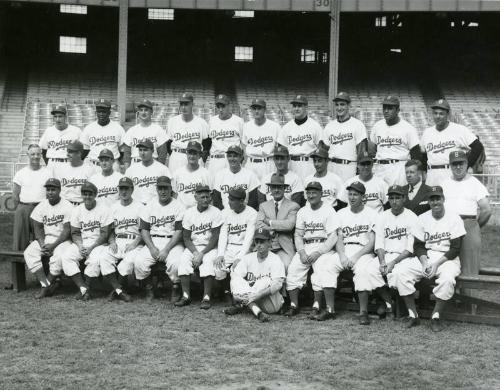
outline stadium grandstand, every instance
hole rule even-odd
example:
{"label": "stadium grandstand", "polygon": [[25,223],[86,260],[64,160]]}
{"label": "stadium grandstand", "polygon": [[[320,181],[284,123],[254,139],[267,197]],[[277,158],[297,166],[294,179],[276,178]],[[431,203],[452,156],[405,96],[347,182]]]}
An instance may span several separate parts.
{"label": "stadium grandstand", "polygon": [[311,116],[324,125],[332,118],[331,95],[341,89],[351,94],[353,112],[370,130],[376,120],[382,118],[381,101],[389,93],[400,97],[402,115],[421,132],[432,123],[427,106],[433,99],[444,97],[450,101],[455,119],[471,128],[485,145],[487,160],[484,167],[491,193],[498,199],[497,173],[500,165],[500,92],[498,22],[499,1],[403,0],[383,1],[357,0],[336,2],[327,0],[220,0],[216,1],[90,0],[0,1],[0,191],[10,191],[12,174],[26,163],[26,145],[37,143],[42,131],[51,124],[51,108],[56,104],[67,104],[69,122],[82,127],[95,119],[93,100],[106,97],[114,102],[113,119],[118,120],[127,128],[135,123],[134,103],[145,97],[155,102],[154,121],[166,126],[167,119],[178,112],[177,97],[186,90],[195,95],[196,114],[208,119],[213,113],[214,95],[223,93],[233,97],[233,109],[246,120],[250,120],[249,102],[257,96],[268,102],[268,117],[282,124],[291,119],[289,99],[298,92],[309,97]]}

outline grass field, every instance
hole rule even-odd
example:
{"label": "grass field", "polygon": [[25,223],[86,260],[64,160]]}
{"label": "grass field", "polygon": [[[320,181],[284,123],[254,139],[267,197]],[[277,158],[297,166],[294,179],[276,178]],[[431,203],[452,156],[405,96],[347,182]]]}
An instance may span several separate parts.
{"label": "grass field", "polygon": [[[337,320],[324,323],[310,322],[303,313],[292,320],[273,315],[271,324],[259,324],[249,313],[227,319],[222,312],[224,305],[218,304],[207,312],[200,310],[196,304],[184,309],[175,308],[163,299],[148,305],[141,297],[132,303],[107,302],[104,295],[86,303],[74,301],[72,288],[65,288],[66,293],[38,302],[32,297],[38,288],[32,278],[27,292],[17,293],[2,288],[10,283],[9,264],[1,263],[0,272],[0,389],[227,389],[458,389],[500,389],[500,374],[498,367],[500,344],[500,329],[496,327],[450,322],[442,333],[431,333],[427,321],[410,331],[403,330],[401,322],[374,320],[370,327],[358,326],[355,312],[341,313]],[[500,228],[487,228],[485,244],[485,262],[491,265],[498,264],[498,243]],[[10,247],[10,217],[0,216],[4,234],[0,238],[2,247]]]}

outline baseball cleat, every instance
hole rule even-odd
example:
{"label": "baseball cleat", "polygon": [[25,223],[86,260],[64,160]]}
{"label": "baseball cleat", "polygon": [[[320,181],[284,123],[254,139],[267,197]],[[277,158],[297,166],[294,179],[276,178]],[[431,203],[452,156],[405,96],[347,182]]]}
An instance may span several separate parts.
{"label": "baseball cleat", "polygon": [[131,302],[131,300],[132,300],[130,295],[123,291],[119,294],[117,294],[117,299],[118,299],[125,302]]}
{"label": "baseball cleat", "polygon": [[112,290],[108,296],[108,301],[111,302],[115,300],[116,298],[117,300],[117,295],[115,290]]}
{"label": "baseball cleat", "polygon": [[311,312],[308,316],[308,319],[312,320],[316,320],[319,318],[317,318],[320,314],[320,310],[317,308],[313,308]]}
{"label": "baseball cleat", "polygon": [[393,307],[389,308],[384,304],[382,305],[380,305],[377,309],[377,313],[379,317],[379,319],[385,319],[387,318],[391,320],[395,320],[395,313]]}
{"label": "baseball cleat", "polygon": [[270,320],[270,316],[265,313],[261,311],[258,315],[257,317],[259,321],[264,323],[265,322],[269,322]]}
{"label": "baseball cleat", "polygon": [[408,329],[416,326],[419,325],[420,321],[419,318],[409,317],[408,318],[405,322],[405,328],[407,328]]}
{"label": "baseball cleat", "polygon": [[203,299],[200,306],[200,309],[207,310],[211,308],[211,304],[210,300],[206,299]]}
{"label": "baseball cleat", "polygon": [[242,313],[244,309],[244,307],[240,306],[231,306],[229,307],[224,309],[223,312],[225,314],[229,316],[231,316]]}
{"label": "baseball cleat", "polygon": [[191,301],[190,298],[183,297],[178,301],[173,304],[177,307],[182,307],[190,305]]}
{"label": "baseball cleat", "polygon": [[89,301],[91,299],[89,290],[87,290],[83,295],[80,291],[76,296],[76,300]]}
{"label": "baseball cleat", "polygon": [[368,325],[370,324],[370,320],[367,312],[363,312],[363,313],[359,315],[359,324],[362,325]]}
{"label": "baseball cleat", "polygon": [[290,317],[297,315],[299,311],[297,307],[293,307],[291,306],[284,314],[285,316]]}
{"label": "baseball cleat", "polygon": [[316,318],[317,321],[324,321],[332,319],[332,320],[335,319],[335,313],[333,312],[329,312],[325,310],[326,311],[321,312]]}
{"label": "baseball cleat", "polygon": [[172,288],[171,301],[172,302],[176,302],[180,299],[182,295],[181,288],[179,284],[174,284]]}
{"label": "baseball cleat", "polygon": [[438,318],[432,318],[430,324],[431,330],[434,332],[439,332],[443,330],[443,325],[440,319]]}
{"label": "baseball cleat", "polygon": [[40,290],[35,296],[36,299],[41,299],[45,297],[48,297],[52,295],[51,286],[46,286],[48,287],[42,287]]}
{"label": "baseball cleat", "polygon": [[151,302],[153,301],[155,297],[153,289],[147,288],[146,291],[146,300],[147,302]]}

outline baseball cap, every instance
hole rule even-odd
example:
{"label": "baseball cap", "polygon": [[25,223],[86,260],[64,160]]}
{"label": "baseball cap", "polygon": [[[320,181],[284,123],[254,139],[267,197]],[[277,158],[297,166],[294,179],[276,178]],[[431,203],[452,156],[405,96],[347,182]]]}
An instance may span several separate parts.
{"label": "baseball cap", "polygon": [[366,193],[366,189],[364,185],[360,182],[358,181],[354,181],[348,186],[347,186],[346,190],[353,190],[359,193],[364,195]]}
{"label": "baseball cap", "polygon": [[193,102],[194,100],[194,98],[192,94],[187,92],[184,92],[179,99],[179,102]]}
{"label": "baseball cap", "polygon": [[468,161],[467,155],[465,151],[461,150],[456,151],[450,152],[449,156],[449,160],[450,164],[454,162],[461,161]]}
{"label": "baseball cap", "polygon": [[371,155],[366,151],[362,151],[358,156],[358,163],[367,162],[367,161],[372,162],[373,162],[373,159]]}
{"label": "baseball cap", "polygon": [[82,143],[80,141],[76,140],[73,141],[67,145],[67,150],[72,151],[83,151],[84,148]]}
{"label": "baseball cap", "polygon": [[327,150],[323,148],[319,147],[311,154],[311,157],[316,157],[328,159],[329,157],[329,155],[328,150]]}
{"label": "baseball cap", "polygon": [[95,195],[98,192],[96,186],[92,183],[88,181],[86,181],[82,184],[81,189],[82,194],[84,191],[93,192]]}
{"label": "baseball cap", "polygon": [[428,198],[429,198],[433,196],[438,196],[443,197],[444,195],[443,190],[441,186],[432,186],[429,192],[428,193]]}
{"label": "baseball cap", "polygon": [[231,189],[228,194],[228,196],[233,198],[242,200],[246,198],[246,192],[244,189],[240,188],[234,188],[236,189]]}
{"label": "baseball cap", "polygon": [[109,109],[111,108],[111,104],[110,100],[105,99],[101,98],[95,103],[95,107],[98,108],[105,108]]}
{"label": "baseball cap", "polygon": [[192,151],[201,152],[202,150],[202,146],[199,142],[195,141],[191,141],[187,144],[186,151]]}
{"label": "baseball cap", "polygon": [[240,154],[238,155],[243,155],[243,150],[237,145],[232,145],[227,149],[226,154],[233,153]]}
{"label": "baseball cap", "polygon": [[351,103],[351,99],[349,95],[345,92],[339,92],[335,97],[333,100],[334,101],[344,101],[348,103]]}
{"label": "baseball cap", "polygon": [[223,94],[218,94],[215,100],[215,104],[221,103],[225,105],[228,105],[230,102],[230,98],[227,96]]}
{"label": "baseball cap", "polygon": [[257,228],[259,229],[256,229],[254,235],[254,239],[259,239],[270,240],[271,238],[270,232],[267,230],[261,228]]}
{"label": "baseball cap", "polygon": [[67,114],[67,111],[66,106],[62,105],[58,105],[51,111],[51,115],[53,115],[57,113],[61,113],[65,115]]}
{"label": "baseball cap", "polygon": [[276,172],[271,175],[270,182],[266,183],[266,185],[278,185],[285,186],[285,178],[283,174]]}
{"label": "baseball cap", "polygon": [[289,151],[287,147],[280,145],[276,145],[274,148],[273,152],[274,156],[289,156]]}
{"label": "baseball cap", "polygon": [[400,106],[400,102],[397,96],[389,95],[383,100],[382,105],[393,106]]}
{"label": "baseball cap", "polygon": [[137,106],[137,108],[144,107],[151,109],[153,108],[153,105],[151,101],[147,99],[143,99]]}
{"label": "baseball cap", "polygon": [[321,183],[314,181],[309,183],[308,183],[305,189],[306,190],[315,190],[322,191],[323,189]]}
{"label": "baseball cap", "polygon": [[432,110],[433,109],[437,109],[435,108],[442,109],[448,111],[451,109],[449,103],[444,99],[440,99],[436,101],[431,105]]}
{"label": "baseball cap", "polygon": [[122,177],[119,181],[118,183],[118,187],[126,187],[133,188],[134,186],[133,182],[130,178],[126,177]]}
{"label": "baseball cap", "polygon": [[49,178],[44,185],[44,187],[50,187],[61,188],[61,184],[59,180],[55,178]]}
{"label": "baseball cap", "polygon": [[157,179],[156,185],[157,187],[164,186],[171,187],[171,181],[169,177],[165,176],[159,176]]}
{"label": "baseball cap", "polygon": [[196,186],[195,191],[196,193],[203,192],[210,192],[210,189],[208,185],[200,184]]}
{"label": "baseball cap", "polygon": [[98,159],[102,159],[100,158],[105,157],[112,159],[114,159],[114,155],[113,152],[106,148],[101,150],[98,156]]}
{"label": "baseball cap", "polygon": [[265,100],[256,98],[257,99],[253,99],[250,107],[261,107],[266,108],[266,104]]}
{"label": "baseball cap", "polygon": [[397,185],[392,185],[388,190],[388,195],[393,194],[405,195],[406,193],[405,189],[401,186]]}
{"label": "baseball cap", "polygon": [[141,147],[151,149],[149,150],[153,150],[154,149],[154,145],[151,140],[147,139],[145,139],[141,141],[136,145],[137,148]]}
{"label": "baseball cap", "polygon": [[306,97],[302,95],[296,95],[296,97],[290,102],[291,104],[296,103],[307,105],[308,105],[308,101]]}

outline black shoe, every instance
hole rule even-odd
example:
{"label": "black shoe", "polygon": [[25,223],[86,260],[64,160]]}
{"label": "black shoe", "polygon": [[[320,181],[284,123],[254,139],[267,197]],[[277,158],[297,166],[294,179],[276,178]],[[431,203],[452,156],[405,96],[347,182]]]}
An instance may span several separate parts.
{"label": "black shoe", "polygon": [[432,318],[430,324],[431,330],[434,332],[439,332],[443,330],[443,325],[440,319],[438,318]]}
{"label": "black shoe", "polygon": [[108,301],[111,302],[115,300],[116,298],[117,300],[117,294],[115,290],[113,290],[109,293],[108,297]]}
{"label": "black shoe", "polygon": [[322,311],[316,318],[317,321],[324,321],[332,319],[332,320],[335,319],[335,313],[333,312],[329,312],[325,310],[326,311]]}
{"label": "black shoe", "polygon": [[308,316],[308,319],[313,320],[317,320],[319,315],[320,315],[320,310],[317,308],[313,308],[311,312]]}
{"label": "black shoe", "polygon": [[229,307],[224,309],[223,311],[225,315],[231,316],[239,314],[243,312],[244,308],[245,307],[239,306],[231,306]]}
{"label": "black shoe", "polygon": [[181,299],[174,303],[175,306],[178,307],[182,307],[190,305],[191,301],[190,298],[187,298],[183,296]]}
{"label": "black shoe", "polygon": [[265,313],[261,311],[258,315],[257,317],[259,321],[264,323],[265,322],[269,322],[270,320],[270,316]]}
{"label": "black shoe", "polygon": [[370,324],[370,320],[367,312],[363,312],[363,313],[359,315],[359,324],[362,325],[368,325]]}
{"label": "black shoe", "polygon": [[232,295],[230,291],[225,291],[224,294],[224,302],[227,304],[231,304],[233,303],[233,299]]}
{"label": "black shoe", "polygon": [[379,317],[379,319],[385,319],[387,318],[391,320],[395,320],[394,304],[391,308],[388,308],[385,303],[383,304],[377,308],[377,313]]}
{"label": "black shoe", "polygon": [[200,306],[200,309],[207,310],[211,308],[211,303],[209,299],[203,299]]}
{"label": "black shoe", "polygon": [[182,294],[181,288],[179,284],[175,283],[177,284],[173,284],[172,289],[171,298],[171,302],[175,303],[176,302],[181,298]]}
{"label": "black shoe", "polygon": [[284,314],[284,316],[291,317],[297,315],[299,311],[297,307],[293,307],[291,306]]}
{"label": "black shoe", "polygon": [[52,295],[51,286],[46,286],[48,287],[42,287],[40,291],[36,294],[35,293],[35,298],[37,299],[41,299],[45,297],[48,297]]}
{"label": "black shoe", "polygon": [[420,321],[419,318],[409,317],[408,318],[405,322],[405,328],[407,328],[408,329],[419,325]]}
{"label": "black shoe", "polygon": [[91,299],[89,290],[87,288],[87,290],[83,295],[81,292],[77,293],[76,297],[76,300],[88,301]]}
{"label": "black shoe", "polygon": [[123,291],[119,294],[116,294],[118,299],[125,302],[131,302],[132,299],[130,295]]}
{"label": "black shoe", "polygon": [[154,291],[152,288],[146,288],[146,301],[150,303],[154,300],[155,296]]}

